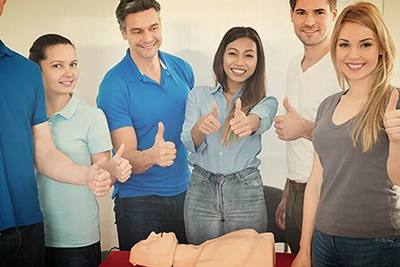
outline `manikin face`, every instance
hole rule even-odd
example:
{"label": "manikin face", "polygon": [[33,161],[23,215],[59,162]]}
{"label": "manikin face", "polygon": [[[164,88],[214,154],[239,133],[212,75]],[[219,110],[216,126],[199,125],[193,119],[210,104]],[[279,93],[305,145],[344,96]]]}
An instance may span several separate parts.
{"label": "manikin face", "polygon": [[356,23],[346,23],[340,31],[336,49],[336,57],[337,63],[342,72],[348,79],[350,84],[356,81],[361,81],[368,78],[372,71],[376,68],[381,51],[381,47],[377,37],[373,31],[366,27]]}
{"label": "manikin face", "polygon": [[302,43],[306,46],[314,46],[324,42],[324,41],[328,41],[331,29],[334,21],[335,21],[337,14],[336,10],[331,11],[329,4],[327,0],[297,0],[297,2],[294,10],[295,11],[291,10],[291,21],[293,22],[294,26],[295,33]]}
{"label": "manikin face", "polygon": [[5,3],[8,1],[6,0],[0,0],[0,17],[2,15]]}
{"label": "manikin face", "polygon": [[155,57],[162,43],[161,26],[159,14],[155,9],[151,8],[151,9],[136,13],[128,14],[125,19],[126,25],[126,31],[121,28],[121,33],[124,39],[128,41],[131,55],[133,59],[142,59],[147,60],[151,59]]}
{"label": "manikin face", "polygon": [[79,75],[77,67],[76,51],[74,47],[70,45],[59,44],[54,46],[48,47],[45,52],[46,52],[46,59],[40,62],[40,66],[42,71],[44,86],[46,94],[59,95],[69,94],[74,88],[78,79]]}
{"label": "manikin face", "polygon": [[241,88],[245,84],[246,80],[252,76],[256,68],[257,62],[257,48],[255,42],[248,38],[239,38],[234,41],[228,44],[226,47],[223,58],[223,65],[224,71],[227,76],[227,84],[228,88]]}

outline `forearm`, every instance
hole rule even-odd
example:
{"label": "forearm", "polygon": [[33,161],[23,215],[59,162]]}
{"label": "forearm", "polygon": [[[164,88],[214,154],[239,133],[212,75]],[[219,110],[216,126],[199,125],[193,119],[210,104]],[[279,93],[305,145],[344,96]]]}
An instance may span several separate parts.
{"label": "forearm", "polygon": [[301,136],[301,137],[306,139],[312,141],[312,135],[315,125],[315,123],[311,121],[304,119],[303,126],[303,130]]}
{"label": "forearm", "polygon": [[315,218],[319,201],[320,193],[320,185],[316,182],[310,181],[307,185],[305,192],[303,211],[302,236],[301,234],[300,246],[301,250],[306,252],[310,252],[311,248],[311,242],[315,227]]}
{"label": "forearm", "polygon": [[252,132],[253,133],[255,133],[259,128],[261,124],[261,120],[259,116],[254,114],[250,114],[249,116],[248,114],[248,119],[249,119]]}
{"label": "forearm", "polygon": [[87,185],[87,178],[88,167],[75,164],[73,161],[55,148],[47,152],[40,151],[40,149],[35,149],[35,165],[39,172],[48,177],[56,181],[66,183],[80,185]]}
{"label": "forearm", "polygon": [[129,155],[125,154],[124,155],[129,161],[132,166],[132,173],[135,174],[139,174],[143,173],[155,165],[155,163],[153,160],[152,152],[152,148],[148,148],[150,149],[139,151],[141,150],[134,150],[129,153]]}
{"label": "forearm", "polygon": [[286,181],[282,195],[282,199],[285,198],[287,198],[289,191],[289,183],[290,183],[289,179],[286,179]]}
{"label": "forearm", "polygon": [[191,135],[196,149],[203,143],[204,139],[204,135],[200,130],[197,122],[193,127],[191,131]]}
{"label": "forearm", "polygon": [[389,147],[389,154],[387,162],[387,169],[388,175],[391,181],[396,185],[400,185],[400,143],[390,142]]}

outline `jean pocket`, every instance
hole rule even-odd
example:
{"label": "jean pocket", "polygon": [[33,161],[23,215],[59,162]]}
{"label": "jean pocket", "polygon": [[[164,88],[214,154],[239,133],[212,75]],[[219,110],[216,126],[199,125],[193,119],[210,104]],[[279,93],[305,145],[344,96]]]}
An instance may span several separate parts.
{"label": "jean pocket", "polygon": [[245,175],[240,175],[240,179],[242,186],[244,186],[246,188],[255,188],[262,187],[263,183],[260,173],[258,170],[255,170],[255,171]]}
{"label": "jean pocket", "polygon": [[192,173],[189,183],[189,187],[200,186],[206,183],[208,178],[201,175],[194,170]]}

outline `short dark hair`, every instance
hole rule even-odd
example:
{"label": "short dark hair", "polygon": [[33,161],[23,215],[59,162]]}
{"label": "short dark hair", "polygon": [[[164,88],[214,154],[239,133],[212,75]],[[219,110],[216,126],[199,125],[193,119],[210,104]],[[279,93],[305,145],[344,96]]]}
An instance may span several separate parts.
{"label": "short dark hair", "polygon": [[40,65],[39,63],[44,60],[46,59],[46,50],[47,48],[61,44],[66,45],[70,45],[75,48],[75,47],[69,39],[63,36],[56,34],[46,34],[37,38],[33,43],[30,49],[29,50],[29,59]]}
{"label": "short dark hair", "polygon": [[117,7],[115,12],[117,20],[120,26],[123,30],[126,30],[126,24],[125,19],[128,14],[137,13],[143,11],[150,10],[148,9],[154,8],[158,13],[161,9],[161,7],[159,3],[155,0],[121,0],[118,6]]}
{"label": "short dark hair", "polygon": [[[329,4],[330,8],[331,11],[335,10],[337,7],[337,0],[327,0],[328,4]],[[297,3],[297,0],[289,0],[290,6],[293,11],[294,11]]]}

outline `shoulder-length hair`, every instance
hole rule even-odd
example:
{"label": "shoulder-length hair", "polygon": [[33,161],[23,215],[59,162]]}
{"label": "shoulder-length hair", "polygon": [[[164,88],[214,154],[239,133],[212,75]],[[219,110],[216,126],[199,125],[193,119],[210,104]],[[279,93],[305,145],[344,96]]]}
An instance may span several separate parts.
{"label": "shoulder-length hair", "polygon": [[[250,27],[234,27],[227,31],[221,41],[214,57],[213,67],[216,83],[221,85],[224,91],[228,91],[227,82],[227,76],[223,67],[223,60],[225,51],[228,44],[240,38],[247,38],[251,40],[256,44],[257,52],[257,64],[254,73],[246,80],[243,93],[241,97],[242,105],[242,111],[246,114],[266,96],[266,78],[265,55],[261,39],[256,31]],[[234,134],[230,127],[229,121],[233,118],[234,112],[234,105],[232,105],[232,109],[226,119],[222,132],[221,143],[230,146],[231,138]]]}
{"label": "shoulder-length hair", "polygon": [[383,123],[384,115],[389,96],[394,87],[388,84],[393,74],[396,50],[394,41],[387,27],[379,10],[375,5],[365,2],[359,2],[345,8],[337,19],[332,35],[331,42],[331,54],[333,63],[336,70],[340,86],[344,89],[348,80],[339,67],[336,59],[337,53],[337,45],[340,33],[343,27],[347,23],[355,23],[367,27],[375,33],[381,50],[376,68],[370,73],[373,82],[370,86],[368,93],[368,99],[366,103],[355,118],[354,126],[351,133],[353,145],[360,148],[364,152],[371,150],[373,146],[378,140],[380,131],[383,130]]}

